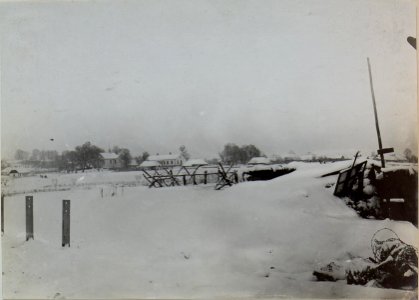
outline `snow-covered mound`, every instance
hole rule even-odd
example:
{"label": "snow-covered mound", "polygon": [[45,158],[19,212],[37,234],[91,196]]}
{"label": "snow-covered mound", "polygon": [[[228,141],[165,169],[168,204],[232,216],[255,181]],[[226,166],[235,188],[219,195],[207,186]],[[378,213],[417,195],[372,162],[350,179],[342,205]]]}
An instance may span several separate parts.
{"label": "snow-covered mound", "polygon": [[[3,296],[9,299],[59,298],[63,299],[160,298],[268,297],[300,298],[414,298],[414,292],[347,285],[346,281],[328,282],[315,282],[312,273],[315,267],[333,259],[341,260],[371,256],[370,239],[379,228],[391,228],[407,243],[416,244],[417,228],[406,222],[366,220],[361,218],[340,199],[333,196],[333,189],[324,187],[336,181],[336,176],[320,178],[322,174],[346,167],[348,162],[326,164],[290,163],[297,171],[269,181],[245,182],[216,192],[211,185],[186,186],[152,189],[140,186],[126,187],[113,195],[101,195],[102,186],[89,189],[73,188],[67,191],[34,194],[34,217],[35,239],[25,243],[25,210],[24,195],[5,197],[5,233],[3,237]],[[71,199],[71,248],[61,248],[61,208],[63,199]]]}

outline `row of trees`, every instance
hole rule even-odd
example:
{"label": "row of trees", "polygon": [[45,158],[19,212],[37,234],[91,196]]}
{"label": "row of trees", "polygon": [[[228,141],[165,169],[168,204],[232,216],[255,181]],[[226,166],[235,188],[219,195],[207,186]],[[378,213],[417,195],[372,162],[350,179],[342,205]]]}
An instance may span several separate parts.
{"label": "row of trees", "polygon": [[240,147],[233,143],[229,143],[224,146],[223,151],[219,155],[223,163],[234,164],[244,164],[248,162],[251,158],[255,157],[259,157],[263,155],[261,151],[257,147],[253,145],[244,145]]}
{"label": "row of trees", "polygon": [[[30,155],[29,152],[19,149],[15,153],[15,159],[23,161],[23,163],[34,167],[49,168],[57,168],[61,170],[73,171],[79,169],[83,170],[94,168],[101,168],[103,164],[103,160],[101,154],[105,151],[101,148],[88,142],[87,142],[82,145],[76,146],[74,150],[64,151],[60,154],[54,150],[42,150],[34,149]],[[128,149],[119,149],[121,159],[126,167],[130,163],[131,157]]]}

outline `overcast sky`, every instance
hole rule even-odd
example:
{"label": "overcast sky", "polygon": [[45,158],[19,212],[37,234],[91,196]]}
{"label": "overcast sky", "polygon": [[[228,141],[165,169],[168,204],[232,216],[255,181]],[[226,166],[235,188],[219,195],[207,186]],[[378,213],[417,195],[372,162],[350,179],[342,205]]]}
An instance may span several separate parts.
{"label": "overcast sky", "polygon": [[416,52],[406,41],[407,36],[416,36],[416,9],[413,1],[339,1],[335,0],[303,1],[168,1],[85,1],[57,2],[37,1],[0,4],[1,62],[1,143],[2,157],[12,157],[17,147],[31,152],[33,148],[63,151],[89,141],[105,149],[114,145],[129,148],[133,154],[175,152],[183,143],[194,157],[216,157],[226,143],[254,144],[267,154],[281,154],[293,150],[298,153],[342,152],[378,149],[368,75],[367,56],[371,61],[378,112],[384,147],[395,147],[400,153],[408,146],[416,151]]}

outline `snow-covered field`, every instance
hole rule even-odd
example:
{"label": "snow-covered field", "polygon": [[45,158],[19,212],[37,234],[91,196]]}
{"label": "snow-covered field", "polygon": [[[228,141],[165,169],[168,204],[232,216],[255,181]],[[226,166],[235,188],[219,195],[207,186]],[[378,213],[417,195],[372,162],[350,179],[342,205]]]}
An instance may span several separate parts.
{"label": "snow-covered field", "polygon": [[[7,182],[3,188],[7,194],[12,194],[31,193],[45,191],[67,190],[75,188],[82,188],[87,189],[99,185],[114,186],[112,187],[121,186],[144,185],[147,183],[145,180],[141,171],[124,172],[100,171],[85,171],[87,172],[71,173],[48,173],[27,177],[18,177],[14,178],[5,176],[3,182]],[[46,178],[41,176],[46,175]]]}
{"label": "snow-covered field", "polygon": [[[120,188],[113,197],[107,192],[102,198],[100,190],[119,182],[138,180],[134,171],[129,179],[118,178],[118,173],[111,173],[103,180],[87,189],[73,184],[69,190],[34,193],[34,223],[35,239],[25,243],[25,194],[19,194],[5,198],[5,233],[2,238],[3,270],[3,298],[25,299],[48,298],[64,299],[115,298],[217,298],[221,297],[346,298],[415,298],[414,292],[347,285],[345,281],[331,282],[316,282],[311,274],[314,268],[331,260],[371,256],[370,239],[375,232],[384,227],[392,228],[406,243],[417,244],[417,228],[407,222],[385,220],[381,221],[362,219],[340,199],[333,196],[333,188],[325,188],[326,184],[336,182],[336,176],[320,178],[322,174],[348,166],[350,161],[326,164],[310,163],[290,163],[298,170],[285,176],[263,182],[245,182],[216,192],[211,185],[185,186],[156,189],[138,186]],[[63,199],[71,199],[71,248],[61,248],[61,211]],[[28,178],[28,185],[38,185]]]}

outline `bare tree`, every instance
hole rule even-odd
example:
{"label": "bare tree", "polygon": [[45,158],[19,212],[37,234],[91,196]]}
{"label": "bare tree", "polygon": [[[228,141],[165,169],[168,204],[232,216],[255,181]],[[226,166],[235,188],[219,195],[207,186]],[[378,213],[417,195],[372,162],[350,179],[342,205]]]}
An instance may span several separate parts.
{"label": "bare tree", "polygon": [[15,156],[14,156],[16,160],[27,160],[29,157],[29,153],[26,151],[19,149],[17,149],[15,153]]}
{"label": "bare tree", "polygon": [[122,162],[123,166],[123,168],[127,168],[128,167],[130,163],[132,158],[129,150],[125,148],[121,148],[119,152],[119,158]]}
{"label": "bare tree", "polygon": [[90,142],[87,142],[82,145],[75,148],[77,164],[82,170],[83,171],[88,168],[98,168],[102,165],[103,161],[101,156],[100,153],[104,152],[104,150],[96,146],[91,144]]}
{"label": "bare tree", "polygon": [[184,145],[181,145],[179,149],[180,153],[181,151],[180,155],[186,160],[189,160],[190,156]]}

